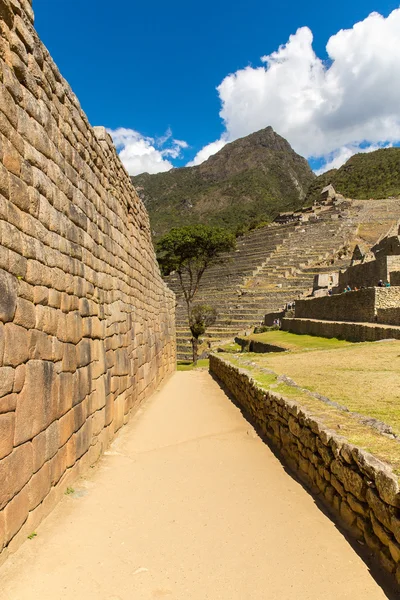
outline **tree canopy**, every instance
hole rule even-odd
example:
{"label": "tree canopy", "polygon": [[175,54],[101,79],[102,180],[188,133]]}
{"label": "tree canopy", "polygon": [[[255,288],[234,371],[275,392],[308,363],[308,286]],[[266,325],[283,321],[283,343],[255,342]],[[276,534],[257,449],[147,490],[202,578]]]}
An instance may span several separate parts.
{"label": "tree canopy", "polygon": [[158,261],[163,275],[168,275],[175,271],[179,276],[183,293],[188,306],[197,292],[201,278],[208,267],[224,261],[223,253],[227,252],[235,248],[236,242],[234,234],[224,229],[200,224],[187,226],[173,229],[159,240],[156,247]]}

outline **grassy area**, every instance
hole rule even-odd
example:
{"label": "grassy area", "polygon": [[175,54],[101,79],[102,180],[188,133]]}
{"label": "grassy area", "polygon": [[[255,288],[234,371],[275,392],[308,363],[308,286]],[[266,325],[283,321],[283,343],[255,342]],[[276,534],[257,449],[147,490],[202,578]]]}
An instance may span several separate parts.
{"label": "grassy area", "polygon": [[291,351],[291,352],[321,349],[331,349],[340,348],[354,344],[343,340],[339,340],[335,338],[330,339],[306,335],[299,335],[279,330],[275,330],[259,334],[253,334],[249,336],[250,339],[281,347]]}
{"label": "grassy area", "polygon": [[207,359],[201,359],[203,360],[198,360],[196,367],[192,362],[188,361],[178,361],[177,366],[177,370],[180,371],[189,371],[198,368],[208,368],[209,366],[209,360]]}
{"label": "grassy area", "polygon": [[298,402],[316,416],[322,419],[329,428],[382,459],[391,462],[397,473],[400,473],[400,447],[399,442],[382,435],[375,429],[365,425],[345,411],[332,407],[302,390],[278,381],[278,375],[287,375],[305,390],[316,392],[345,407],[351,412],[374,418],[391,426],[396,434],[400,434],[400,340],[377,343],[361,343],[357,344],[314,337],[314,348],[310,346],[309,336],[298,336],[281,332],[269,332],[255,337],[262,337],[270,343],[278,343],[283,340],[292,346],[287,353],[271,353],[265,354],[245,353],[224,355],[233,363],[250,371],[251,375],[261,386]]}

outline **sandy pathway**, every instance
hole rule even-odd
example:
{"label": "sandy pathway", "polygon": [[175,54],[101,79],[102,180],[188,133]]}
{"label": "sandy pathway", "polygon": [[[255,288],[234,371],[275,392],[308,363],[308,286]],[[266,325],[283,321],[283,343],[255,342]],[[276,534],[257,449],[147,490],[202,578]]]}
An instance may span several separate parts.
{"label": "sandy pathway", "polygon": [[370,575],[367,568],[329,519],[325,517],[302,487],[289,476],[207,372],[182,372],[176,374],[139,412],[114,443],[110,451],[86,480],[79,482],[72,496],[67,496],[38,530],[38,536],[24,545],[0,570],[0,600],[150,600],[154,599],[189,600],[376,600],[387,597]]}

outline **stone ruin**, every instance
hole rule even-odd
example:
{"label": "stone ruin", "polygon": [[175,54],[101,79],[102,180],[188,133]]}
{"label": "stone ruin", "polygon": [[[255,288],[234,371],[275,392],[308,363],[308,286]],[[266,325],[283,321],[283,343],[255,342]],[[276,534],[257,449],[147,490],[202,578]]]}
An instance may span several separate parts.
{"label": "stone ruin", "polygon": [[131,412],[175,369],[176,357],[175,343],[174,296],[160,276],[152,244],[148,216],[104,128],[92,128],[70,88],[39,39],[33,25],[33,13],[30,0],[0,0],[0,444],[0,559],[16,548],[56,504],[68,485],[101,455]]}

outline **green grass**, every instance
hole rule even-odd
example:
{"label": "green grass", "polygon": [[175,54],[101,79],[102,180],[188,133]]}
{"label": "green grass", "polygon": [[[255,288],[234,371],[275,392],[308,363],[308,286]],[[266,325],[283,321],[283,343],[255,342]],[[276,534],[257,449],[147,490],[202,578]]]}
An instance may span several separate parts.
{"label": "green grass", "polygon": [[346,346],[355,345],[350,342],[333,338],[329,339],[320,337],[305,335],[299,335],[279,330],[275,330],[259,334],[253,334],[249,336],[249,339],[281,347],[293,352],[298,351],[302,351],[322,349],[330,349],[341,348]]}
{"label": "green grass", "polygon": [[232,353],[240,352],[241,350],[241,346],[233,342],[231,343],[230,343],[219,346],[218,351]]}
{"label": "green grass", "polygon": [[189,371],[198,368],[208,368],[209,366],[209,360],[207,359],[202,359],[197,361],[197,365],[195,366],[192,362],[188,361],[178,361],[177,366],[177,371]]}

